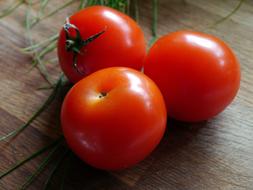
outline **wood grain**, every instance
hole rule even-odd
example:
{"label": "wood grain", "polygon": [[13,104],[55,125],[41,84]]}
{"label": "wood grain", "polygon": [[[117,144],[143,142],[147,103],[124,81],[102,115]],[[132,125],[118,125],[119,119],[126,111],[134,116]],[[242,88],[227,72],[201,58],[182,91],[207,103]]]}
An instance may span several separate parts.
{"label": "wood grain", "polygon": [[[166,133],[164,138],[156,150],[144,161],[132,168],[117,172],[107,172],[94,169],[86,165],[76,157],[72,155],[65,160],[53,180],[51,189],[59,189],[62,173],[67,172],[65,178],[65,189],[150,189],[195,190],[199,189],[212,190],[218,189],[225,190],[253,189],[253,39],[253,1],[249,0],[245,1],[239,11],[229,19],[213,28],[207,28],[220,19],[225,16],[238,4],[238,0],[223,1],[215,0],[191,0],[186,1],[170,0],[159,0],[158,34],[162,35],[176,30],[187,29],[203,31],[218,36],[231,46],[240,60],[242,73],[241,87],[237,97],[226,110],[211,120],[202,123],[192,124],[182,123],[169,119]],[[47,97],[50,91],[40,91],[36,89],[47,84],[36,69],[29,71],[31,59],[28,55],[21,54],[19,48],[24,47],[28,44],[23,25],[26,6],[22,5],[16,12],[0,21],[0,136],[16,128],[26,121]],[[56,129],[61,101],[57,101],[21,134],[9,142],[0,143],[0,172],[52,141],[58,134]],[[76,9],[77,3],[53,17],[43,21],[33,29],[32,37],[36,42],[56,33],[61,26],[66,16],[70,15]],[[42,160],[46,155],[45,153],[4,178],[0,180],[0,190],[13,190],[18,188]],[[143,0],[139,2],[140,6],[140,23],[146,35],[148,41],[151,37],[151,2]],[[57,159],[56,157],[29,188],[36,190],[41,189],[44,182]],[[55,80],[60,72],[57,63],[46,65]],[[63,1],[57,0],[52,0],[49,9],[53,9]],[[8,1],[0,1],[0,6],[2,10],[12,2]],[[50,56],[54,57],[56,55],[54,51]],[[63,153],[59,150],[58,156]],[[31,14],[36,14],[36,9]]]}

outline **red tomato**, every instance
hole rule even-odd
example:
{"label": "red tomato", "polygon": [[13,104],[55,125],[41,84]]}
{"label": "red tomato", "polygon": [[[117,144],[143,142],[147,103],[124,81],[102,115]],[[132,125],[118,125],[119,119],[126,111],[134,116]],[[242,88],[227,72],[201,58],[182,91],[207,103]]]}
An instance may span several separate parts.
{"label": "red tomato", "polygon": [[70,148],[82,159],[89,164],[97,168],[111,170],[122,169],[133,165],[144,159],[157,145],[160,141],[165,131],[167,114],[165,104],[161,93],[155,83],[141,72],[132,69],[120,67],[114,67],[101,70],[94,73],[78,82],[69,92],[65,98],[61,112],[61,119],[64,135]]}
{"label": "red tomato", "polygon": [[[146,55],[146,48],[144,36],[142,31],[135,21],[126,15],[114,9],[102,6],[94,6],[81,10],[70,17],[68,25],[65,24],[65,29],[61,29],[58,45],[58,56],[61,67],[65,74],[71,82],[76,82],[95,71],[103,68],[115,66],[121,66],[133,68],[139,70],[142,68],[144,59]],[[75,26],[80,33],[81,38],[73,40],[70,43],[68,40],[68,45],[73,47],[67,50],[66,39],[66,34],[65,30],[70,32],[68,33],[72,38],[76,37]],[[81,45],[81,40],[85,40],[96,34],[98,36],[86,45]],[[73,68],[74,63],[73,59],[74,55],[73,51],[80,51],[77,55],[77,69]],[[76,49],[73,50],[74,45]]]}
{"label": "red tomato", "polygon": [[214,116],[225,109],[234,98],[239,88],[240,80],[240,66],[232,50],[221,40],[213,36],[199,32],[183,31],[179,31],[167,35],[159,39],[153,46],[148,53],[144,67],[144,73],[154,80],[163,94],[167,107],[168,115],[176,119],[184,121],[200,121],[205,120]]}

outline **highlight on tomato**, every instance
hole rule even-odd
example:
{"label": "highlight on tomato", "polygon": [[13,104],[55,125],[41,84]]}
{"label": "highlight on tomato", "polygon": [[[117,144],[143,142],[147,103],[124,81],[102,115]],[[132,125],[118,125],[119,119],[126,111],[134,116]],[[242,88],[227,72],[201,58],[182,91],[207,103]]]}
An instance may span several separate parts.
{"label": "highlight on tomato", "polygon": [[221,40],[213,36],[199,32],[185,31],[177,31],[162,37],[151,47],[146,59],[144,69],[144,73],[154,80],[160,89],[165,99],[168,113],[169,116],[179,120],[191,122],[206,120],[216,115],[225,109],[229,105],[236,95],[240,84],[240,68],[238,60],[231,49]]}
{"label": "highlight on tomato", "polygon": [[129,68],[117,67],[100,70],[86,77],[74,85],[74,87],[69,91],[64,100],[61,112],[61,122],[65,138],[70,148],[83,160],[87,163],[97,168],[109,170],[115,170],[129,167],[139,162],[149,155],[158,144],[163,136],[165,131],[167,116],[165,103],[160,91],[154,82],[141,72]]}
{"label": "highlight on tomato", "polygon": [[129,67],[138,70],[142,68],[144,59],[146,54],[146,46],[143,32],[136,22],[131,18],[123,13],[108,7],[102,6],[91,6],[76,13],[69,18],[68,17],[60,33],[58,43],[58,56],[60,65],[63,71],[70,81],[74,83],[86,76],[100,69],[116,66]]}

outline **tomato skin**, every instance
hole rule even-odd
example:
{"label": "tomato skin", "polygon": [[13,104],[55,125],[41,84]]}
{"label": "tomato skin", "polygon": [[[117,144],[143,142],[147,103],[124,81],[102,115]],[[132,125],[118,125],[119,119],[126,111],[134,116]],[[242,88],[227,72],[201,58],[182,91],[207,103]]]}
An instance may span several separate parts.
{"label": "tomato skin", "polygon": [[239,63],[231,49],[221,40],[213,36],[199,32],[183,31],[179,31],[167,35],[159,39],[150,50],[145,61],[144,69],[144,73],[154,80],[160,89],[165,99],[168,113],[169,116],[179,120],[190,122],[194,122],[206,120],[216,115],[225,109],[231,102],[235,96],[239,88],[240,82],[240,68]]}
{"label": "tomato skin", "polygon": [[58,56],[61,67],[66,76],[74,83],[86,76],[96,71],[107,67],[120,66],[133,68],[139,70],[142,68],[146,54],[146,47],[144,35],[141,29],[135,21],[128,16],[118,11],[108,7],[102,6],[94,6],[83,9],[70,17],[70,23],[76,26],[80,31],[82,39],[86,39],[95,34],[104,30],[104,33],[86,46],[81,49],[81,53],[77,57],[77,62],[78,68],[82,71],[82,75],[73,68],[73,53],[66,51],[65,43],[66,39],[65,33],[63,29],[61,30],[58,42]]}
{"label": "tomato skin", "polygon": [[[116,170],[129,167],[144,159],[159,143],[165,131],[167,117],[166,108],[162,95],[155,83],[141,72],[129,68],[117,67],[100,70],[92,74],[78,82],[69,92],[65,98],[61,112],[61,121],[64,135],[70,148],[82,159],[89,164],[97,168],[109,170]],[[107,95],[102,96],[103,92]]]}

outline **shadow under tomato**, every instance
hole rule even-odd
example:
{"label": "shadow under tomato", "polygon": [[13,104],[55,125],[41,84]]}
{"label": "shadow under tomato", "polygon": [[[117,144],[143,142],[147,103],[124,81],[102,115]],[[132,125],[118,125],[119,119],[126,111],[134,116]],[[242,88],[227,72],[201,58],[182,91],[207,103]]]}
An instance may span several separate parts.
{"label": "shadow under tomato", "polygon": [[86,164],[72,153],[69,159],[65,160],[54,179],[53,187],[59,187],[62,180],[63,171],[65,166],[68,168],[64,180],[64,189],[134,189],[140,189],[143,187],[139,184],[149,183],[150,177],[157,173],[169,170],[172,165],[180,165],[180,162],[184,162],[184,156],[187,151],[192,152],[191,148],[195,142],[198,142],[198,134],[209,127],[209,122],[189,123],[180,122],[169,118],[168,121],[168,126],[163,139],[155,151],[142,162],[131,168],[117,172],[109,172],[96,169]]}
{"label": "shadow under tomato", "polygon": [[[156,189],[162,188],[166,183],[166,189],[182,189],[182,184],[187,184],[183,181],[189,178],[195,179],[197,175],[195,169],[200,170],[203,168],[208,168],[209,162],[207,158],[214,158],[214,151],[213,147],[216,146],[219,140],[219,136],[216,129],[217,129],[213,124],[219,120],[219,117],[206,121],[194,123],[181,122],[168,117],[167,128],[164,137],[154,152],[149,156],[153,158],[153,161],[143,174],[138,183],[136,183],[136,188],[145,188]],[[175,177],[177,181],[175,184]],[[198,183],[199,181],[195,182]]]}
{"label": "shadow under tomato", "polygon": [[[52,185],[52,189],[56,189],[61,187],[63,179],[64,181],[64,189],[72,190],[76,189],[80,190],[85,189],[118,189],[118,187],[124,187],[124,184],[123,184],[111,175],[106,171],[96,169],[86,164],[80,159],[72,153],[70,155],[64,162],[54,178]],[[64,179],[63,178],[63,174],[64,176],[65,174]]]}

